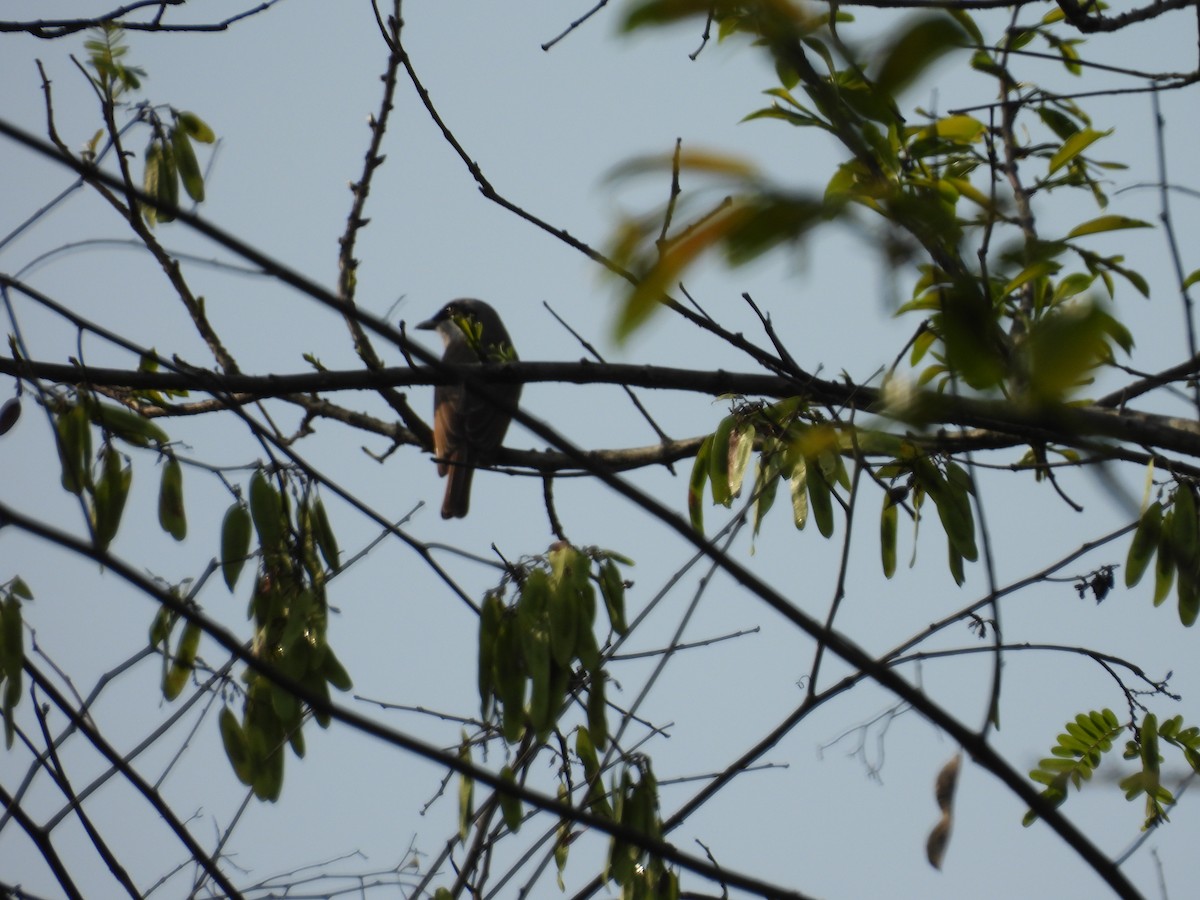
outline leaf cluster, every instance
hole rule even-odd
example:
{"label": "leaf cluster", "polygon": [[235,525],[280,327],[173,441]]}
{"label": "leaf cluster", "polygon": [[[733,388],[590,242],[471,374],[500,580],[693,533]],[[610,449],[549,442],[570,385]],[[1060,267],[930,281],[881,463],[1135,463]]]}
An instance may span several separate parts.
{"label": "leaf cluster", "polygon": [[1125,568],[1126,587],[1135,587],[1154,561],[1154,606],[1164,603],[1174,583],[1180,620],[1185,626],[1192,627],[1200,613],[1200,529],[1194,487],[1190,481],[1180,479],[1176,483],[1172,498],[1167,506],[1159,499],[1148,505],[1140,517],[1129,548]]}
{"label": "leaf cluster", "polygon": [[[1033,780],[1046,786],[1040,795],[1048,804],[1057,807],[1067,800],[1069,785],[1081,790],[1084,782],[1088,781],[1123,732],[1128,731],[1133,735],[1124,746],[1123,759],[1140,763],[1140,769],[1122,778],[1120,784],[1127,801],[1145,795],[1146,813],[1143,827],[1148,828],[1167,820],[1167,811],[1175,802],[1175,795],[1161,783],[1162,756],[1160,750],[1162,742],[1175,747],[1192,770],[1200,773],[1200,728],[1193,726],[1184,727],[1183,717],[1178,715],[1161,723],[1153,713],[1146,712],[1140,726],[1120,723],[1112,711],[1106,709],[1079,714],[1067,724],[1051,750],[1052,756],[1042,760],[1029,774]],[[1024,822],[1028,826],[1039,817],[1031,810],[1025,815]]]}
{"label": "leaf cluster", "polygon": [[[250,668],[245,669],[241,718],[226,704],[218,720],[223,743],[235,775],[262,800],[277,800],[283,785],[285,743],[299,757],[305,754],[303,723],[310,712],[321,727],[327,727],[330,686],[343,691],[351,689],[351,678],[327,641],[326,567],[336,572],[340,564],[337,543],[321,500],[307,483],[292,491],[288,476],[278,473],[278,488],[261,468],[250,476],[248,505],[237,499],[227,511],[222,522],[220,567],[227,587],[233,592],[246,561],[257,557],[258,568],[247,612],[255,630],[251,646],[256,657],[326,702],[308,711],[291,692]],[[179,617],[164,607],[159,611],[150,629],[150,643],[161,648],[164,657],[163,694],[170,701],[179,696],[196,666],[202,632],[197,620],[187,620],[171,651],[170,644]],[[251,540],[257,535],[257,547],[251,552]]]}
{"label": "leaf cluster", "polygon": [[505,603],[503,588],[491,591],[484,600],[480,614],[478,683],[483,720],[495,720],[507,743],[518,743],[529,730],[539,743],[544,742],[556,727],[570,693],[586,684],[588,726],[595,745],[603,750],[608,739],[602,658],[594,630],[596,618],[596,587],[600,589],[612,631],[623,635],[627,629],[623,579],[617,564],[630,562],[608,551],[583,551],[560,541],[543,557],[524,566],[513,602]]}

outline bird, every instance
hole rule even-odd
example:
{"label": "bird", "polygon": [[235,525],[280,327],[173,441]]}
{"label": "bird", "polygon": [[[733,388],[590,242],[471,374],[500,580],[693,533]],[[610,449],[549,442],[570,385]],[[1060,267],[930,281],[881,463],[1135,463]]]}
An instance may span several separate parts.
{"label": "bird", "polygon": [[[510,424],[511,414],[459,384],[437,385],[434,392],[434,450],[440,476],[448,478],[441,513],[443,519],[466,517],[468,511],[471,484],[475,468],[491,464]],[[416,325],[420,329],[437,331],[444,343],[443,363],[459,365],[515,361],[517,356],[508,333],[499,315],[493,307],[482,300],[464,298],[449,301],[432,318]],[[515,407],[521,394],[521,384],[491,385],[490,393]]]}

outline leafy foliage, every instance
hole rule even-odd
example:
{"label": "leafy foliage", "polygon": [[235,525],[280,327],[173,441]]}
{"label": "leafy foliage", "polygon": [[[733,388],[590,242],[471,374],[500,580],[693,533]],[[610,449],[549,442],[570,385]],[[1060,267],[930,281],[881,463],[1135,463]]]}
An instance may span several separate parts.
{"label": "leafy foliage", "polygon": [[[1084,781],[1089,780],[1102,761],[1104,754],[1111,750],[1114,742],[1125,729],[1110,709],[1077,715],[1074,720],[1067,723],[1064,732],[1059,734],[1056,744],[1051,749],[1052,756],[1041,760],[1030,776],[1034,781],[1046,785],[1040,796],[1051,806],[1061,805],[1067,798],[1067,787],[1073,784],[1078,790]],[[1030,811],[1024,818],[1026,826],[1037,820],[1037,812]]]}
{"label": "leafy foliage", "polygon": [[618,635],[625,633],[624,586],[615,562],[623,558],[599,549],[585,552],[561,542],[551,547],[546,556],[526,562],[517,576],[515,602],[505,605],[503,585],[486,596],[481,610],[479,638],[479,686],[482,718],[495,720],[506,741],[515,745],[530,731],[538,743],[545,742],[556,726],[573,685],[587,684],[589,698],[586,705],[590,739],[601,751],[607,745],[607,726],[602,658],[595,634],[596,587],[600,587],[612,630]]}
{"label": "leafy foliage", "polygon": [[1195,623],[1200,612],[1200,528],[1193,486],[1190,481],[1177,480],[1169,508],[1165,508],[1161,500],[1157,500],[1146,507],[1140,518],[1127,555],[1125,580],[1128,587],[1136,586],[1148,568],[1152,557],[1156,559],[1154,602],[1156,606],[1164,602],[1173,583],[1176,590],[1180,622],[1189,627]]}
{"label": "leafy foliage", "polygon": [[[777,182],[740,155],[683,149],[620,166],[616,178],[670,171],[673,193],[665,206],[617,227],[604,263],[631,282],[614,322],[618,338],[628,338],[667,305],[680,282],[711,256],[738,267],[804,243],[832,223],[868,237],[906,299],[895,312],[917,323],[911,339],[879,373],[833,402],[823,401],[762,316],[775,350],[726,336],[796,395],[728,395],[729,411],[699,444],[688,482],[687,509],[694,531],[703,534],[706,505],[732,509],[740,498],[756,538],[784,483],[794,525],[830,539],[868,499],[880,503],[880,564],[887,579],[896,574],[902,517],[917,531],[923,518],[946,537],[948,571],[958,585],[987,548],[971,446],[1028,449],[1016,467],[1058,487],[1049,458],[1070,466],[1106,457],[1113,434],[1059,423],[1093,422],[1085,392],[1134,345],[1112,302],[1122,291],[1149,296],[1147,280],[1120,256],[1098,253],[1092,239],[1153,226],[1110,209],[1108,178],[1120,166],[1099,156],[1113,131],[1069,98],[1016,77],[1012,62],[1029,46],[1074,77],[1086,71],[1065,5],[1032,22],[1014,21],[993,43],[964,10],[928,10],[897,24],[873,43],[843,40],[851,14],[774,0],[638,0],[625,13],[628,31],[682,22],[713,24],[720,40],[744,35],[776,75],[745,120],[751,130],[787,125],[799,148],[814,135],[836,140],[843,158],[817,181]],[[150,627],[150,643],[161,658],[161,695],[172,704],[193,684],[219,698],[218,729],[232,770],[259,800],[275,801],[283,789],[285,745],[303,757],[307,719],[329,725],[331,688],[348,692],[352,680],[328,642],[328,580],[342,568],[341,550],[312,470],[258,462],[245,485],[190,460],[148,411],[187,391],[90,385],[81,380],[38,392],[52,422],[62,485],[84,513],[93,555],[101,561],[119,534],[136,467],[151,453],[159,470],[157,522],[176,543],[189,539],[183,468],[189,466],[188,497],[217,481],[233,495],[216,542],[189,536],[220,551],[200,582],[217,570],[232,594],[253,560],[248,612],[251,662],[237,681],[205,659],[219,633],[187,580],[173,586]],[[442,759],[460,771],[456,843],[468,849],[454,888],[418,889],[437,898],[482,893],[496,839],[519,830],[533,811],[513,793],[478,794],[493,743],[501,747],[500,784],[525,787],[537,761],[554,760],[551,788],[561,803],[614,826],[600,881],[618,884],[623,898],[678,897],[679,873],[651,851],[665,835],[652,759],[622,740],[632,711],[612,725],[613,650],[643,619],[626,615],[626,558],[561,541],[511,566],[479,605],[478,674],[480,713]],[[156,256],[225,375],[238,374],[176,260],[145,227],[176,220],[181,202],[205,200],[205,175],[195,144],[214,144],[217,135],[196,113],[136,100],[147,73],[130,65],[121,27],[106,23],[87,40],[88,74],[106,121],[79,157],[89,165],[114,148],[126,192],[95,182]],[[1041,786],[1045,817],[1089,780],[1124,730],[1130,732],[1124,755],[1141,767],[1120,782],[1129,800],[1145,796],[1147,828],[1164,820],[1176,797],[1162,784],[1162,747],[1174,746],[1193,770],[1200,770],[1200,731],[1177,716],[1162,723],[1125,688],[1134,723],[1120,723],[1109,709],[1077,715],[1030,776]],[[1153,568],[1155,606],[1175,590],[1181,623],[1190,627],[1200,615],[1200,522],[1190,468],[1181,464],[1142,511],[1126,558],[1125,583],[1132,588]],[[421,442],[417,419],[393,387],[368,380],[404,423],[371,421],[316,394],[263,395],[304,409],[303,425],[292,439],[251,424],[267,453],[308,435],[318,416],[355,424],[398,444]],[[0,587],[0,684],[9,746],[22,684],[27,586],[18,578]],[[938,114],[901,105],[909,91],[949,62],[993,81],[995,107]],[[356,260],[351,254],[369,184],[352,183],[356,207],[341,243],[343,280],[336,307],[353,325],[355,348],[373,377],[383,371],[353,310]],[[941,867],[952,822],[958,756],[940,773],[934,794],[941,816],[927,843],[928,860]],[[581,821],[543,801],[558,818],[544,833],[546,867],[552,854],[560,884]],[[1064,192],[1085,198],[1088,210],[1040,235],[1032,203]],[[833,623],[840,592],[823,631],[805,628],[818,644],[806,709],[828,698],[816,689],[821,654],[842,640]],[[118,111],[146,142],[140,178],[130,173]],[[1112,589],[1112,563],[1075,585],[1101,599]],[[480,348],[477,322],[458,322],[481,355],[514,362],[513,348]],[[397,5],[384,110],[402,59]],[[1127,454],[1158,458],[1159,447],[1122,436]],[[0,435],[12,428],[21,408],[14,399],[0,408]],[[855,673],[883,682],[895,654]],[[137,374],[157,373],[159,358],[145,351]],[[490,200],[497,196],[473,161],[468,166]],[[720,323],[704,314],[697,323],[720,336]],[[987,630],[975,606],[959,616]],[[366,173],[384,161],[372,143]],[[705,187],[681,194],[680,176]],[[598,589],[608,623],[597,623]],[[715,565],[735,568],[706,546]],[[549,483],[558,462],[538,470]],[[976,412],[953,419],[931,411]],[[372,142],[384,126],[371,118]]]}

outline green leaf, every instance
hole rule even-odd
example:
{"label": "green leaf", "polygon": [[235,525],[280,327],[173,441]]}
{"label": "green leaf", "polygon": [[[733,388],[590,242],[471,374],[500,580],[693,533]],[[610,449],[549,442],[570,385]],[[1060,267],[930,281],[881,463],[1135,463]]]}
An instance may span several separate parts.
{"label": "green leaf", "polygon": [[230,708],[225,706],[219,715],[219,728],[224,748],[235,774],[241,783],[248,786],[252,784],[251,764],[245,734],[239,721]]}
{"label": "green leaf", "polygon": [[221,536],[221,563],[223,577],[228,589],[232,592],[248,557],[251,535],[251,516],[246,507],[239,500],[230,506],[224,517]]}
{"label": "green leaf", "polygon": [[713,440],[712,435],[708,435],[701,443],[694,461],[687,496],[690,523],[697,532],[703,534],[703,503],[704,485],[708,478],[709,458],[712,452]]}
{"label": "green leaf", "polygon": [[965,574],[963,564],[963,557],[956,549],[953,542],[948,542],[948,566],[954,580],[958,586],[962,586],[965,580]]}
{"label": "green leaf", "polygon": [[193,113],[184,111],[179,113],[177,120],[178,126],[188,134],[194,140],[207,144],[215,142],[215,133],[206,123]]}
{"label": "green leaf", "polygon": [[279,493],[265,476],[262,470],[258,469],[252,475],[249,486],[249,503],[251,516],[263,550],[267,552],[280,552],[283,548],[284,529],[282,500]]}
{"label": "green leaf", "polygon": [[165,698],[170,701],[176,699],[182,692],[193,670],[201,635],[200,626],[193,621],[188,621],[182,633],[170,665],[164,674],[162,689]]}
{"label": "green leaf", "polygon": [[737,426],[730,435],[729,464],[729,488],[731,495],[736,496],[740,493],[746,468],[751,457],[754,446],[755,430],[751,423],[742,423]]}
{"label": "green leaf", "polygon": [[168,443],[169,437],[164,431],[143,415],[128,408],[86,400],[84,404],[87,408],[87,412],[95,422],[110,433],[135,446],[147,447],[152,444],[160,446]]}
{"label": "green leaf", "polygon": [[1139,582],[1154,554],[1158,549],[1162,530],[1163,510],[1161,501],[1156,501],[1143,512],[1131,543],[1126,562],[1125,573],[1125,585],[1131,589]]}
{"label": "green leaf", "polygon": [[1186,482],[1180,482],[1176,490],[1170,532],[1165,531],[1163,535],[1176,559],[1178,608],[1181,622],[1188,627],[1194,624],[1200,614],[1200,526],[1197,520],[1196,502],[1190,484]]}
{"label": "green leaf", "polygon": [[0,647],[2,651],[3,675],[11,681],[20,682],[24,660],[24,641],[21,602],[11,593],[0,606],[0,627],[2,631]]}
{"label": "green leaf", "polygon": [[[499,795],[499,801],[503,818],[506,826],[510,832],[515,833],[519,831],[522,821],[522,804],[520,798],[500,790]],[[507,784],[516,785],[515,775],[511,767],[507,765],[501,768],[500,777]]]}
{"label": "green leaf", "polygon": [[515,616],[505,615],[501,620],[497,638],[494,662],[495,681],[498,695],[503,706],[502,730],[505,740],[510,743],[516,743],[525,731],[524,710],[527,675],[521,651],[521,640]]}
{"label": "green leaf", "polygon": [[1079,131],[1079,127],[1074,120],[1060,111],[1047,106],[1042,106],[1037,109],[1038,116],[1055,134],[1061,140],[1065,141],[1071,137]]}
{"label": "green leaf", "polygon": [[147,205],[143,209],[144,217],[149,224],[168,223],[175,219],[174,209],[178,204],[178,194],[179,184],[174,155],[163,141],[154,138],[147,146],[143,179],[143,192],[164,206],[160,208]]}
{"label": "green leaf", "polygon": [[101,477],[94,489],[94,513],[95,539],[97,548],[105,551],[117,533],[130,487],[132,475],[131,465],[122,465],[123,457],[110,445],[105,446]]}
{"label": "green leaf", "polygon": [[551,590],[549,604],[550,644],[551,656],[558,665],[568,667],[573,659],[580,626],[579,594],[572,582],[561,577]]}
{"label": "green leaf", "polygon": [[965,45],[968,38],[960,24],[953,19],[941,14],[919,17],[880,54],[882,58],[875,80],[876,86],[894,96],[914,81],[942,56]]}
{"label": "green leaf", "polygon": [[1092,219],[1077,226],[1068,233],[1067,238],[1069,239],[1091,234],[1117,230],[1154,227],[1150,223],[1121,215],[1109,214]]}
{"label": "green leaf", "polygon": [[170,454],[164,464],[161,477],[158,510],[160,526],[177,541],[185,540],[187,530],[186,512],[183,497],[181,465],[174,456]]}
{"label": "green leaf", "polygon": [[816,522],[818,529],[822,536],[828,538],[834,533],[834,523],[831,493],[831,489],[819,464],[816,460],[806,460],[806,483],[809,507]]}
{"label": "green leaf", "polygon": [[607,726],[607,711],[605,695],[605,673],[601,670],[594,670],[590,681],[587,707],[588,719],[588,730],[596,748],[601,751],[605,750],[608,735]]}
{"label": "green leaf", "polygon": [[764,449],[757,462],[754,490],[754,519],[753,534],[757,537],[763,520],[773,504],[779,482],[780,453],[776,450]]}
{"label": "green leaf", "polygon": [[1162,604],[1168,595],[1174,582],[1176,569],[1176,555],[1171,544],[1170,535],[1173,530],[1173,522],[1176,510],[1172,507],[1163,516],[1162,530],[1159,543],[1155,569],[1155,589],[1153,603],[1156,607]]}
{"label": "green leaf", "polygon": [[[462,842],[466,842],[474,816],[474,780],[463,774],[460,778],[458,801],[459,815],[459,837]],[[459,759],[470,764],[471,758],[470,743],[464,731],[462,743],[459,752]]]}
{"label": "green leaf", "polygon": [[337,689],[344,692],[352,689],[353,683],[349,674],[331,648],[326,645],[323,657],[323,673],[327,682]]}
{"label": "green leaf", "polygon": [[340,550],[322,501],[318,498],[313,506],[313,519],[317,543],[322,557],[331,570],[335,572],[340,571]]}
{"label": "green leaf", "polygon": [[1048,174],[1053,174],[1078,156],[1085,149],[1097,140],[1111,134],[1112,130],[1101,132],[1088,128],[1084,128],[1071,135],[1052,156],[1049,165]]}
{"label": "green leaf", "polygon": [[620,636],[624,636],[628,630],[628,626],[625,615],[625,591],[624,582],[617,566],[611,559],[607,559],[600,565],[599,576],[601,588],[610,622],[614,631]]}
{"label": "green leaf", "polygon": [[897,553],[898,509],[889,498],[885,497],[881,518],[881,547],[882,567],[885,577],[891,579],[896,571]]}
{"label": "green leaf", "polygon": [[497,651],[497,641],[504,612],[504,604],[499,593],[489,592],[485,597],[481,608],[478,661],[478,683],[481,705],[481,718],[487,721],[496,689],[494,668]]}
{"label": "green leaf", "polygon": [[174,162],[185,191],[192,200],[198,203],[204,201],[205,193],[203,177],[188,134],[184,129],[177,127],[171,130],[171,144]]}
{"label": "green leaf", "polygon": [[797,529],[802,530],[806,525],[809,509],[807,487],[807,463],[801,456],[794,464],[789,480],[789,488],[791,493],[794,523]]}
{"label": "green leaf", "polygon": [[64,490],[79,495],[90,482],[91,433],[87,413],[80,404],[57,416],[56,425],[56,445],[60,456],[61,472],[61,483]]}
{"label": "green leaf", "polygon": [[1185,290],[1200,281],[1200,269],[1196,269],[1187,275],[1182,284],[1180,289]]}
{"label": "green leaf", "polygon": [[730,459],[736,450],[731,446],[730,439],[736,423],[735,416],[729,415],[722,420],[713,435],[712,449],[709,455],[709,477],[713,503],[729,507],[732,501],[730,470]]}

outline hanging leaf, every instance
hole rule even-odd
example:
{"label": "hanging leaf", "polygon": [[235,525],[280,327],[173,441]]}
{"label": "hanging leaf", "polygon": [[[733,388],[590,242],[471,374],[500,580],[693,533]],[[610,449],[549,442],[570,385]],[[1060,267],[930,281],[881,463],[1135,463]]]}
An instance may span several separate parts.
{"label": "hanging leaf", "polygon": [[105,447],[101,472],[101,477],[94,490],[94,532],[97,549],[106,550],[116,534],[118,530],[131,483],[132,469],[130,465],[122,465],[123,456],[109,444]]}
{"label": "hanging leaf", "polygon": [[161,478],[158,509],[160,526],[177,541],[185,540],[187,531],[187,525],[182,486],[182,473],[180,462],[171,454],[164,464]]}
{"label": "hanging leaf", "polygon": [[[474,779],[464,774],[460,778],[458,805],[459,812],[458,821],[458,831],[460,839],[465,845],[474,816]],[[464,731],[459,751],[459,759],[467,763],[471,763],[471,756],[469,739]]]}
{"label": "hanging leaf", "polygon": [[611,626],[618,635],[624,636],[628,630],[625,614],[625,585],[617,566],[611,559],[607,559],[600,565],[599,576],[600,584]]}
{"label": "hanging leaf", "polygon": [[219,728],[225,750],[235,774],[241,783],[248,786],[252,783],[249,754],[245,734],[239,721],[228,706],[222,708],[219,718]]}
{"label": "hanging leaf", "polygon": [[735,417],[731,415],[724,418],[713,435],[712,450],[709,455],[709,478],[713,503],[727,507],[731,506],[732,498],[730,471],[730,459],[734,455],[731,440],[736,422]]}
{"label": "hanging leaf", "polygon": [[[522,804],[520,798],[499,790],[499,801],[503,818],[506,826],[513,834],[518,832],[522,822]],[[506,764],[501,770],[500,775],[503,782],[515,786],[516,782],[512,768]]]}
{"label": "hanging leaf", "polygon": [[221,538],[221,563],[223,577],[228,589],[232,592],[248,557],[251,537],[251,517],[249,511],[241,502],[235,501],[228,509],[223,519]]}
{"label": "hanging leaf", "polygon": [[91,435],[90,426],[86,411],[78,404],[58,416],[56,423],[56,445],[60,456],[61,472],[61,483],[64,490],[79,495],[90,482]]}
{"label": "hanging leaf", "polygon": [[701,443],[694,461],[689,485],[687,498],[690,522],[693,528],[703,535],[703,505],[704,485],[708,478],[709,460],[713,445],[713,435],[708,435]]}
{"label": "hanging leaf", "polygon": [[184,628],[170,665],[164,674],[162,689],[165,698],[170,701],[176,699],[182,692],[193,670],[202,631],[195,621],[188,621]]}
{"label": "hanging leaf", "polygon": [[318,547],[325,562],[333,572],[340,571],[339,547],[322,501],[318,498],[313,506],[315,531]]}
{"label": "hanging leaf", "polygon": [[897,551],[898,512],[896,505],[891,502],[890,498],[885,497],[881,518],[881,555],[883,572],[886,578],[891,579],[896,571]]}
{"label": "hanging leaf", "polygon": [[251,516],[263,550],[267,552],[277,552],[283,549],[284,524],[282,499],[278,491],[268,480],[260,468],[252,475],[249,486],[249,502]]}
{"label": "hanging leaf", "polygon": [[1159,546],[1162,529],[1163,509],[1161,501],[1156,501],[1143,512],[1131,543],[1125,567],[1125,585],[1131,589],[1139,582]]}

